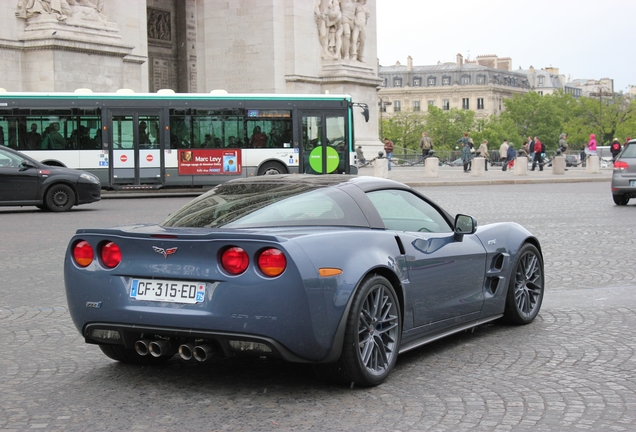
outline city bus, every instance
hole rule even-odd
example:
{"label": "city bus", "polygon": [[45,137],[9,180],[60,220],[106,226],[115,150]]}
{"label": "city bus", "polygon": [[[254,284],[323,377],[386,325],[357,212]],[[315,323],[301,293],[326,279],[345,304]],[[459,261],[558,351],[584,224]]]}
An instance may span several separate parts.
{"label": "city bus", "polygon": [[222,91],[214,91],[209,94],[181,94],[165,90],[150,94],[121,90],[115,93],[94,93],[88,90],[79,90],[73,93],[28,93],[0,92],[0,144],[20,151],[46,164],[80,169],[96,174],[106,189],[156,189],[164,187],[199,187],[217,184],[233,178],[282,173],[334,173],[357,174],[354,146],[354,108],[362,113],[368,122],[368,108],[365,104],[353,103],[349,95],[278,95],[232,94]]}

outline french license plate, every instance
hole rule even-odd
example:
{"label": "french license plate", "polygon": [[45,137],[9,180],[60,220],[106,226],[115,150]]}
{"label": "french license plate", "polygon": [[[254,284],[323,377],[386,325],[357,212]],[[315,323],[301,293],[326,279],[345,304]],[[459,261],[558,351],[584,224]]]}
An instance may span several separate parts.
{"label": "french license plate", "polygon": [[630,186],[632,187],[636,187],[636,180],[631,180],[630,182]]}
{"label": "french license plate", "polygon": [[139,300],[179,303],[194,304],[204,301],[206,284],[199,282],[150,279],[133,279],[130,293],[130,297]]}

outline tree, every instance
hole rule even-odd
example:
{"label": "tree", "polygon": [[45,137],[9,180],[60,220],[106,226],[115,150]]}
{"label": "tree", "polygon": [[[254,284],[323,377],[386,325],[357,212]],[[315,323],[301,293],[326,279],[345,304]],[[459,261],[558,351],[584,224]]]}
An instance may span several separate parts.
{"label": "tree", "polygon": [[475,123],[474,117],[475,113],[469,110],[461,110],[456,108],[446,111],[433,106],[429,106],[426,118],[426,131],[432,139],[436,149],[441,150],[441,149],[452,150],[455,148],[456,142],[462,136],[464,132],[470,132],[474,129]]}
{"label": "tree", "polygon": [[557,102],[559,96],[547,95],[543,96],[533,91],[522,95],[517,95],[512,98],[504,100],[504,104],[506,109],[501,115],[503,120],[511,121],[515,128],[517,135],[526,138],[529,136],[538,136],[541,142],[545,144],[547,148],[556,148],[558,143],[558,138],[562,131],[562,122],[563,114],[559,109],[559,105]]}
{"label": "tree", "polygon": [[390,116],[392,117],[382,119],[382,130],[384,135],[383,139],[387,137],[394,142],[395,145],[403,147],[405,149],[411,149],[418,150],[419,139],[424,128],[424,114],[419,112],[407,111],[401,111]]}

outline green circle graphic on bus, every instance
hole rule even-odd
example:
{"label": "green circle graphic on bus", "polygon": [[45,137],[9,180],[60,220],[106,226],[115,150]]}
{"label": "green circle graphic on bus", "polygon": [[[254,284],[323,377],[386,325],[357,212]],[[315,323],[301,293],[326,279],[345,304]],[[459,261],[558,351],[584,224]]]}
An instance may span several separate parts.
{"label": "green circle graphic on bus", "polygon": [[[340,162],[340,158],[338,153],[333,147],[325,146],[327,162],[326,163],[326,173],[331,173],[337,170]],[[322,173],[322,168],[323,162],[322,153],[323,147],[319,146],[312,150],[309,156],[309,163],[311,168],[318,173]]]}

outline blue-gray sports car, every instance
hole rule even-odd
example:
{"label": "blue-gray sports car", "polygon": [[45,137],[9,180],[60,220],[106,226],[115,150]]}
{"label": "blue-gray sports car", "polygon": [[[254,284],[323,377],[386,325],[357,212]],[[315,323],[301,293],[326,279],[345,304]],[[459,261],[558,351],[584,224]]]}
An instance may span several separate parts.
{"label": "blue-gray sports car", "polygon": [[460,214],[454,217],[405,184],[380,178],[339,175],[272,175],[229,181],[193,200],[159,224],[136,225],[105,229],[79,229],[67,249],[64,272],[67,297],[72,320],[87,342],[98,345],[108,357],[122,362],[147,364],[166,361],[178,354],[183,360],[204,361],[216,356],[254,355],[278,357],[288,361],[313,363],[320,375],[337,381],[369,386],[382,383],[394,367],[398,354],[459,331],[463,331],[500,318],[514,324],[530,324],[538,314],[544,294],[544,266],[540,243],[531,233],[516,223],[498,223],[478,227],[474,217]]}

